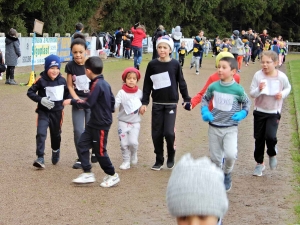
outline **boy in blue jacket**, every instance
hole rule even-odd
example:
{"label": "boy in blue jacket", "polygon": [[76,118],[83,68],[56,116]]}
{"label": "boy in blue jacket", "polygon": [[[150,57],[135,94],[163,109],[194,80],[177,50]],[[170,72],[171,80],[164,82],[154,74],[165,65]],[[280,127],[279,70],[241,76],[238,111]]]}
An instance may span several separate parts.
{"label": "boy in blue jacket", "polygon": [[64,105],[75,105],[80,108],[91,108],[91,116],[78,142],[78,152],[82,167],[83,173],[77,178],[73,180],[73,183],[82,184],[95,182],[95,177],[93,173],[91,173],[91,166],[89,158],[89,149],[93,147],[93,152],[95,153],[100,166],[107,175],[104,177],[103,182],[99,185],[102,187],[111,187],[117,184],[120,180],[118,175],[115,171],[114,167],[111,162],[106,149],[108,133],[112,122],[112,112],[114,112],[115,99],[112,93],[110,85],[104,80],[104,76],[102,75],[103,67],[103,63],[101,59],[95,56],[87,59],[85,63],[86,76],[91,80],[91,86],[89,95],[86,100],[78,99],[69,99],[64,101]]}
{"label": "boy in blue jacket", "polygon": [[31,100],[38,103],[36,111],[38,115],[37,122],[36,149],[37,158],[32,165],[38,168],[45,168],[44,159],[45,142],[47,135],[47,129],[49,126],[50,132],[51,143],[52,153],[52,164],[54,165],[58,163],[60,155],[61,131],[61,127],[63,119],[63,100],[67,98],[69,94],[65,78],[61,76],[60,69],[60,58],[55,55],[50,55],[45,58],[45,70],[41,73],[39,78],[35,82],[28,90],[27,95]]}

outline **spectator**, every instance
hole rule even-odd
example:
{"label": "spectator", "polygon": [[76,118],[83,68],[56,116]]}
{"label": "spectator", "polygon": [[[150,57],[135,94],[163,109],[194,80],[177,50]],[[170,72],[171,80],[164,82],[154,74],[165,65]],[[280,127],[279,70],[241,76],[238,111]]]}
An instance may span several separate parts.
{"label": "spectator", "polygon": [[17,85],[16,81],[14,79],[14,74],[15,66],[17,65],[17,61],[18,59],[21,55],[20,46],[20,42],[18,38],[17,37],[17,32],[15,29],[11,28],[8,34],[5,39],[5,62],[7,66],[6,75],[6,80],[5,84],[16,85]]}
{"label": "spectator", "polygon": [[144,25],[141,25],[138,21],[131,29],[131,30],[134,36],[132,43],[132,47],[134,54],[134,67],[139,70],[140,64],[142,60],[142,45],[143,39],[147,37],[146,34],[146,30]]}
{"label": "spectator", "polygon": [[[174,30],[174,32],[172,32],[171,36],[173,40],[174,44],[175,58],[177,61],[179,58],[179,56],[178,51],[180,47],[180,40],[182,37],[181,27],[180,26],[176,26]],[[171,56],[171,58],[173,54],[172,52]]]}

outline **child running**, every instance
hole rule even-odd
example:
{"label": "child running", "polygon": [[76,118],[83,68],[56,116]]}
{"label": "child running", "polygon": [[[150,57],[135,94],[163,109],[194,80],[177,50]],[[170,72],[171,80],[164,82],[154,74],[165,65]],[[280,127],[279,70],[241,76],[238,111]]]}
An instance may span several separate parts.
{"label": "child running", "polygon": [[185,42],[183,41],[181,42],[181,46],[178,50],[179,56],[179,61],[182,67],[183,67],[185,58],[186,55],[187,57],[188,52],[185,46]]}
{"label": "child running", "polygon": [[102,187],[111,187],[119,183],[120,179],[114,168],[108,155],[106,147],[108,134],[112,121],[112,112],[114,112],[114,108],[115,100],[113,94],[112,94],[110,85],[104,80],[104,76],[102,75],[103,67],[103,62],[98,56],[88,58],[85,62],[85,73],[91,81],[91,90],[88,96],[85,100],[77,99],[69,99],[64,101],[64,105],[77,105],[81,108],[91,108],[91,116],[78,142],[78,148],[79,158],[83,171],[83,173],[77,178],[73,180],[73,183],[82,184],[95,182],[95,177],[93,173],[91,173],[91,165],[89,159],[89,149],[92,148],[95,153],[100,166],[107,175],[104,178],[100,185]]}
{"label": "child running", "polygon": [[194,66],[195,64],[196,68],[196,75],[199,75],[199,64],[201,57],[203,53],[203,49],[200,43],[201,40],[199,36],[196,36],[193,41],[193,47],[188,53],[188,54],[192,52],[193,52],[193,54],[190,65],[190,69],[192,69]]}
{"label": "child running", "polygon": [[[236,59],[229,57],[225,57],[220,59],[218,67],[218,72],[220,80],[213,83],[209,86],[202,100],[201,111],[203,121],[209,122],[209,128],[208,132],[209,138],[209,142],[210,158],[218,167],[222,168],[223,155],[225,159],[223,167],[225,177],[224,182],[226,191],[230,190],[232,186],[231,175],[238,151],[237,146],[237,140],[238,126],[239,122],[247,116],[250,105],[249,99],[242,86],[235,82],[233,77],[237,70],[237,63]],[[213,97],[213,107],[212,111],[209,111],[209,102]]]}
{"label": "child running", "polygon": [[250,93],[251,97],[255,98],[254,113],[253,111],[254,119],[254,133],[255,143],[254,158],[257,164],[253,173],[254,176],[261,176],[265,168],[264,161],[265,144],[267,147],[267,153],[269,157],[269,165],[271,170],[277,168],[277,136],[276,138],[279,122],[281,117],[281,113],[283,101],[289,94],[291,90],[291,86],[287,77],[284,73],[275,68],[278,66],[278,54],[274,51],[263,51],[261,59],[261,64],[262,70],[257,71],[254,76],[251,84]]}
{"label": "child running", "polygon": [[172,172],[168,182],[166,197],[168,209],[172,216],[176,217],[177,225],[222,225],[222,219],[227,212],[229,203],[224,186],[224,175],[221,169],[214,164],[206,157],[197,159],[193,159],[190,153],[183,156],[178,162]]}
{"label": "child running", "polygon": [[[65,67],[65,71],[67,74],[67,82],[69,91],[72,98],[77,100],[79,99],[83,99],[87,97],[90,90],[89,88],[90,80],[87,76],[86,77],[84,64],[86,55],[86,50],[87,48],[85,38],[81,33],[75,33],[73,37],[74,38],[71,44],[71,49],[73,57],[73,60],[68,62]],[[89,108],[84,109],[82,108],[78,108],[75,104],[72,107],[72,120],[73,124],[74,140],[76,151],[78,157],[73,166],[74,169],[81,169],[81,163],[79,159],[78,148],[77,144],[81,134],[83,133],[86,123],[89,121],[91,112]],[[97,159],[93,159],[93,162],[97,161]]]}
{"label": "child running", "polygon": [[190,102],[190,97],[188,94],[187,86],[183,76],[181,67],[178,61],[170,58],[170,53],[172,53],[174,46],[173,40],[167,35],[157,38],[156,46],[159,57],[149,62],[147,67],[144,81],[143,92],[142,105],[140,109],[140,112],[143,116],[150,101],[149,99],[150,93],[152,97],[152,125],[151,129],[154,148],[154,152],[156,155],[156,160],[151,169],[158,171],[163,167],[164,161],[164,137],[167,143],[167,151],[168,155],[167,162],[167,168],[172,169],[175,164],[175,149],[174,145],[175,141],[175,123],[177,110],[177,106],[179,98],[178,87],[185,102]]}
{"label": "child running", "polygon": [[39,168],[45,168],[44,156],[45,146],[45,142],[47,135],[47,130],[49,126],[50,133],[52,153],[52,164],[55,165],[57,164],[60,158],[61,131],[61,127],[63,119],[63,100],[67,98],[69,94],[65,78],[61,76],[60,69],[60,58],[55,55],[50,55],[45,58],[45,62],[44,71],[40,75],[40,76],[31,87],[27,90],[27,96],[33,101],[38,103],[36,111],[38,115],[37,122],[36,150],[37,159],[34,161],[33,166]]}
{"label": "child running", "polygon": [[130,68],[125,69],[122,75],[122,79],[124,83],[121,89],[116,96],[115,101],[115,109],[119,108],[118,121],[118,131],[120,142],[120,146],[123,158],[123,162],[119,168],[125,170],[130,168],[130,161],[134,166],[138,161],[137,153],[138,147],[138,140],[140,128],[140,121],[139,108],[141,107],[142,91],[138,88],[137,83],[140,79],[141,76],[139,70],[133,67],[128,67]]}

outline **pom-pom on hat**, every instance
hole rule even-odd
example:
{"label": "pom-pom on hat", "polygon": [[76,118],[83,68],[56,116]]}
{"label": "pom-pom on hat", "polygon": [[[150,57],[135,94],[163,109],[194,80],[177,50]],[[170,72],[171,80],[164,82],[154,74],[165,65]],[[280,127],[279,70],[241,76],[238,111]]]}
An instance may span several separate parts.
{"label": "pom-pom on hat", "polygon": [[130,68],[126,68],[122,74],[122,79],[125,83],[127,75],[127,74],[131,72],[134,72],[137,76],[137,80],[140,80],[141,74],[140,76],[140,71],[133,67],[128,67]]}
{"label": "pom-pom on hat", "polygon": [[170,47],[172,52],[174,49],[174,44],[173,39],[169,36],[167,35],[166,35],[159,37],[157,40],[156,45],[156,49],[160,43],[167,43]]}
{"label": "pom-pom on hat", "polygon": [[46,73],[51,67],[56,66],[57,66],[59,70],[61,65],[60,60],[60,58],[56,55],[50,54],[52,55],[50,55],[45,58],[45,62],[44,66]]}
{"label": "pom-pom on hat", "polygon": [[223,218],[228,209],[228,200],[224,184],[224,172],[214,164],[206,157],[195,159],[188,153],[182,157],[174,168],[171,174],[167,187],[166,199],[168,208],[171,215],[175,217],[189,216],[193,215],[214,216],[218,218]]}

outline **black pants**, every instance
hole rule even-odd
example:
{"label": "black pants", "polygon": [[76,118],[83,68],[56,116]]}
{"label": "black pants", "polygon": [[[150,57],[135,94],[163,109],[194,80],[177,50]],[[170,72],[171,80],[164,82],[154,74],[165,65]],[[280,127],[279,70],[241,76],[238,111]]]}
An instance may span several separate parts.
{"label": "black pants", "polygon": [[265,144],[267,145],[267,154],[271,157],[276,155],[277,153],[276,144],[277,146],[277,139],[276,134],[277,136],[278,125],[281,117],[280,113],[274,114],[265,113],[254,110],[253,114],[254,118],[254,133],[255,143],[254,158],[257,163],[262,163],[264,162],[264,158]]}
{"label": "black pants", "polygon": [[158,58],[158,56],[156,46],[156,42],[153,42],[153,52],[152,59],[154,59]]}
{"label": "black pants", "polygon": [[36,154],[39,158],[44,156],[45,146],[45,141],[47,136],[47,132],[48,126],[50,131],[51,144],[51,148],[54,150],[60,149],[61,137],[61,127],[63,119],[63,111],[50,111],[46,112],[41,110],[37,110],[38,116],[37,121],[37,125],[36,146]]}
{"label": "black pants", "polygon": [[107,144],[108,130],[102,130],[94,129],[88,126],[86,126],[85,130],[80,137],[79,142],[78,140],[79,161],[80,159],[82,167],[85,173],[86,172],[90,172],[91,168],[90,160],[90,156],[89,149],[92,148],[93,154],[94,152],[96,156],[100,166],[106,174],[110,175],[114,175],[115,171],[114,166],[113,166],[107,153],[107,149],[106,148]]}
{"label": "black pants", "polygon": [[7,66],[6,75],[6,80],[10,79],[13,80],[14,78],[14,74],[15,66]]}
{"label": "black pants", "polygon": [[164,137],[167,144],[167,152],[169,158],[174,157],[175,153],[175,146],[174,148],[175,140],[175,124],[177,109],[177,105],[175,104],[169,105],[153,104],[152,109],[152,138],[154,146],[154,152],[156,155],[156,162],[163,164],[164,162]]}
{"label": "black pants", "polygon": [[185,55],[183,55],[179,54],[179,62],[183,68],[184,63]]}

